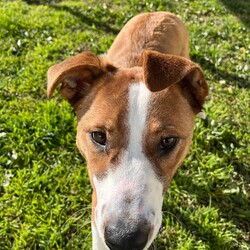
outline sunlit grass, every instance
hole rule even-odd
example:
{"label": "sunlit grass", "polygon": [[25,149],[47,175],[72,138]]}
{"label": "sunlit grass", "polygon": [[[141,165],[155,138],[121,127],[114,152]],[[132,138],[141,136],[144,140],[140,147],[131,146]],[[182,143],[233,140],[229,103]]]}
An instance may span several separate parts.
{"label": "sunlit grass", "polygon": [[91,249],[90,219],[91,215],[91,190],[84,161],[79,154],[75,145],[75,127],[76,123],[73,111],[58,95],[52,100],[46,99],[46,71],[53,64],[82,51],[90,50],[98,55],[107,51],[114,38],[126,21],[140,11],[167,10],[178,14],[188,26],[190,37],[190,57],[203,68],[210,88],[209,97],[205,106],[207,116],[205,120],[197,119],[193,146],[183,166],[177,173],[165,197],[162,228],[155,242],[156,249],[219,249],[250,249],[250,162],[249,158],[250,152],[249,60],[250,48],[249,24],[246,9],[250,9],[248,1],[241,1],[234,10],[230,0],[164,1],[157,0],[73,1],[25,0],[21,1],[1,1],[0,6],[0,78],[0,249]]}

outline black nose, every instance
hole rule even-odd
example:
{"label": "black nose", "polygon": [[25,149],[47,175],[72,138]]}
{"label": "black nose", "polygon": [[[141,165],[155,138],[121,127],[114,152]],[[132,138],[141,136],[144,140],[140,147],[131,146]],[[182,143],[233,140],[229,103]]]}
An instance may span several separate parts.
{"label": "black nose", "polygon": [[105,229],[105,235],[104,235],[106,243],[110,250],[143,250],[147,243],[148,239],[148,230],[147,226],[144,225],[144,229],[142,225],[142,227],[138,227],[137,229],[129,230],[121,226],[114,227],[110,226],[112,227],[107,226]]}

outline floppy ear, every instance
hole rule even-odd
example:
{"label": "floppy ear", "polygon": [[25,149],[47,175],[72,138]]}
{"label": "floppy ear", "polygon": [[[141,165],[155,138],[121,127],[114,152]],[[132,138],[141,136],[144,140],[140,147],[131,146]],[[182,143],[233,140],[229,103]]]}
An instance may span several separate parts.
{"label": "floppy ear", "polygon": [[[104,65],[103,61],[95,55],[89,52],[84,52],[79,54],[49,68],[48,75],[47,96],[51,97],[57,86],[62,82],[61,94],[64,98],[68,100],[71,105],[76,108],[78,102],[89,90],[97,78],[109,70],[108,67]],[[110,64],[109,68],[113,68]]]}
{"label": "floppy ear", "polygon": [[183,57],[172,55],[164,54],[156,52],[150,51],[145,51],[143,54],[143,64],[144,76],[145,82],[149,90],[153,92],[160,91],[176,83],[180,83],[183,90],[188,97],[192,99],[191,104],[195,109],[198,113],[202,108],[202,106],[208,93],[208,87],[204,78],[204,76],[199,66],[193,62]]}

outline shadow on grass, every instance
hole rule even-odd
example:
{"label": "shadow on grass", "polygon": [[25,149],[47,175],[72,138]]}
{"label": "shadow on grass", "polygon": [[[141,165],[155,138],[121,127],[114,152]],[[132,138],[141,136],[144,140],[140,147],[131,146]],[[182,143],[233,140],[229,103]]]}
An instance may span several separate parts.
{"label": "shadow on grass", "polygon": [[102,19],[97,20],[93,18],[89,17],[85,15],[80,11],[64,5],[55,5],[58,3],[62,1],[63,0],[24,0],[26,3],[36,5],[48,5],[52,8],[62,11],[66,11],[72,15],[73,15],[80,19],[81,21],[82,22],[87,24],[92,25],[94,24],[97,28],[104,31],[108,33],[118,34],[119,30],[112,27],[108,24],[103,22]]}
{"label": "shadow on grass", "polygon": [[22,0],[28,4],[33,5],[44,5],[51,4],[55,4],[61,1],[62,0]]}
{"label": "shadow on grass", "polygon": [[236,0],[238,1],[232,0],[220,0],[225,6],[227,8],[236,16],[249,28],[250,26],[250,1],[248,0]]}
{"label": "shadow on grass", "polygon": [[217,78],[219,77],[224,80],[231,85],[237,85],[241,88],[250,88],[249,81],[249,80],[239,76],[239,75],[227,72],[228,71],[221,70],[216,68],[215,65],[208,61],[203,57],[198,55],[194,55],[193,57],[192,55],[192,60],[198,63],[199,63],[202,68],[210,71],[211,73],[212,74],[217,76]]}
{"label": "shadow on grass", "polygon": [[103,22],[103,21],[101,18],[97,20],[93,18],[89,17],[85,15],[80,11],[69,7],[64,5],[50,5],[50,7],[61,11],[61,10],[66,11],[75,16],[81,20],[81,22],[91,25],[93,25],[94,24],[97,28],[106,32],[109,33],[117,34],[120,31],[117,29],[112,27],[108,24]]}

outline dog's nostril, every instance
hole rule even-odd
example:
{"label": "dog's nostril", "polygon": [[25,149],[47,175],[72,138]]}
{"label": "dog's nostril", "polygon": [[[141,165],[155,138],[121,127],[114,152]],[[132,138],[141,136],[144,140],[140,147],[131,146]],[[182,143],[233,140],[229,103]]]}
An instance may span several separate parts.
{"label": "dog's nostril", "polygon": [[142,250],[146,246],[148,239],[148,231],[143,229],[139,228],[135,230],[126,230],[125,228],[121,227],[106,227],[105,230],[105,235],[104,235],[107,246],[112,250],[132,250],[130,249],[137,250]]}

